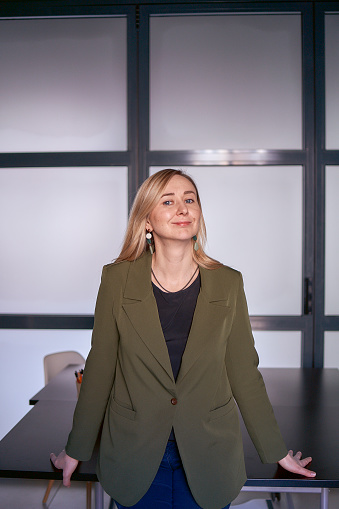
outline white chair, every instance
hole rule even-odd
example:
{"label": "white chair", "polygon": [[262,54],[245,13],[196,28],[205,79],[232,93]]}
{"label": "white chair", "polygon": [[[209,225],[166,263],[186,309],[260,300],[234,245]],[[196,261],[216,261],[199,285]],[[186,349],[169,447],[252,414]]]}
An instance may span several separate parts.
{"label": "white chair", "polygon": [[[75,351],[65,351],[50,354],[45,356],[43,360],[44,365],[44,369],[45,385],[55,376],[61,371],[69,364],[84,364],[85,360],[82,355]],[[86,509],[91,509],[91,482],[86,482]],[[46,504],[52,487],[55,480],[49,480],[43,500],[43,504]]]}
{"label": "white chair", "polygon": [[45,384],[46,384],[69,364],[84,364],[85,360],[83,356],[79,353],[75,351],[64,351],[50,354],[45,356],[43,361],[44,363],[44,368]]}

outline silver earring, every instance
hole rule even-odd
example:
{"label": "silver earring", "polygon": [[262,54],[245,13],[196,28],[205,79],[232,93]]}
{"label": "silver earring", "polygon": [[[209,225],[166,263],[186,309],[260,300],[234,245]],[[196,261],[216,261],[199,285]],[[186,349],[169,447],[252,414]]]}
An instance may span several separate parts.
{"label": "silver earring", "polygon": [[152,255],[154,253],[154,249],[152,243],[152,236],[151,232],[147,232],[146,235],[146,241],[149,247],[149,249]]}

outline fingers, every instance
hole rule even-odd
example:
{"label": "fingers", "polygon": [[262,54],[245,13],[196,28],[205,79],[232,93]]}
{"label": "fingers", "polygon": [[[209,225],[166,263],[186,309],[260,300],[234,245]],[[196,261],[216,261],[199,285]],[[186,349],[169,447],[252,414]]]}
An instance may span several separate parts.
{"label": "fingers", "polygon": [[306,477],[312,477],[316,476],[316,474],[315,472],[305,468],[300,465],[297,465],[295,470],[294,472],[300,475],[302,475]]}
{"label": "fingers", "polygon": [[312,457],[309,457],[305,458],[299,461],[300,465],[303,467],[304,467],[312,461]]}
{"label": "fingers", "polygon": [[71,484],[70,480],[71,478],[71,473],[67,473],[67,475],[64,470],[63,477],[63,484],[65,487],[69,487]]}
{"label": "fingers", "polygon": [[[302,462],[298,462],[300,463],[296,463],[294,468],[292,471],[300,475],[302,475],[308,477],[313,477],[317,474],[313,471],[309,470],[305,468]],[[310,462],[308,460],[308,462],[306,464]]]}
{"label": "fingers", "polygon": [[63,469],[63,485],[68,487],[69,485],[70,487],[70,480],[71,474],[67,470],[66,464],[65,464],[63,452],[61,453],[60,453],[58,457],[53,453],[50,454],[50,458],[54,466],[59,469]]}
{"label": "fingers", "polygon": [[291,451],[288,451],[288,455],[295,461],[303,467],[304,467],[309,463],[312,461],[312,457],[309,457],[302,459],[302,453],[303,452],[299,451],[295,453],[297,454],[293,455],[293,450],[289,450]]}
{"label": "fingers", "polygon": [[314,477],[316,476],[316,472],[303,468],[301,474],[302,475],[306,477]]}
{"label": "fingers", "polygon": [[67,460],[63,472],[63,482],[64,486],[70,486],[71,482],[70,483],[71,477],[78,464],[78,460],[72,458],[66,455]]}
{"label": "fingers", "polygon": [[299,450],[294,456],[292,450],[289,450],[285,458],[284,458],[278,462],[282,467],[288,471],[307,477],[315,477],[316,473],[303,467],[309,464],[312,459],[310,456],[302,460],[302,454]]}
{"label": "fingers", "polygon": [[53,453],[50,454],[50,458],[54,466],[59,469],[63,469],[63,482],[64,486],[70,486],[71,482],[71,477],[78,464],[78,460],[72,458],[68,456],[64,450],[57,456]]}
{"label": "fingers", "polygon": [[[303,459],[300,458],[302,458],[302,454],[301,451],[298,451],[293,458],[297,463],[299,465],[307,472],[311,472],[310,471],[303,468],[312,461],[312,457],[307,457]],[[292,455],[293,457],[293,453],[292,451]],[[304,473],[303,475],[305,475]]]}
{"label": "fingers", "polygon": [[53,453],[50,454],[50,459],[54,466],[59,469],[63,467],[60,464],[60,458],[59,460],[60,454],[58,457]]}

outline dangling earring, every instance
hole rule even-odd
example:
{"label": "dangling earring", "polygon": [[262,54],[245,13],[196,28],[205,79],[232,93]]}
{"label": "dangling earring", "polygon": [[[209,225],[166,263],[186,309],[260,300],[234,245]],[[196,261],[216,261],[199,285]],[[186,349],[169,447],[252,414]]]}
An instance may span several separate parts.
{"label": "dangling earring", "polygon": [[151,232],[147,232],[146,235],[146,241],[149,247],[149,249],[152,255],[153,255],[154,251],[154,249],[152,243],[152,236]]}
{"label": "dangling earring", "polygon": [[195,235],[193,236],[194,244],[194,250],[197,251],[198,251],[199,247],[199,245],[197,241],[197,236]]}

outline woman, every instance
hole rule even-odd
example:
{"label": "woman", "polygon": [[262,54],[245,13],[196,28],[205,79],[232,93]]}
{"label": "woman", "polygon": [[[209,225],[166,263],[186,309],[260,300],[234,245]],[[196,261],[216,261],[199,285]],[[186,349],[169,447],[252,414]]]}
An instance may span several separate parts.
{"label": "woman", "polygon": [[117,503],[117,507],[193,509],[224,509],[238,494],[246,479],[236,400],[251,437],[263,462],[276,462],[289,471],[308,476],[316,474],[304,468],[312,458],[301,459],[301,453],[287,452],[266,393],[262,377],[257,369],[258,359],[254,346],[240,273],[210,258],[204,253],[205,227],[198,191],[192,179],[181,171],[166,169],[148,178],[139,190],[132,208],[123,248],[116,262],[104,267],[96,308],[91,350],[87,360],[81,391],[66,449],[57,458],[53,453],[50,457],[57,468],[62,468],[66,487],[79,460],[88,460],[101,429],[98,476],[103,488]]}

